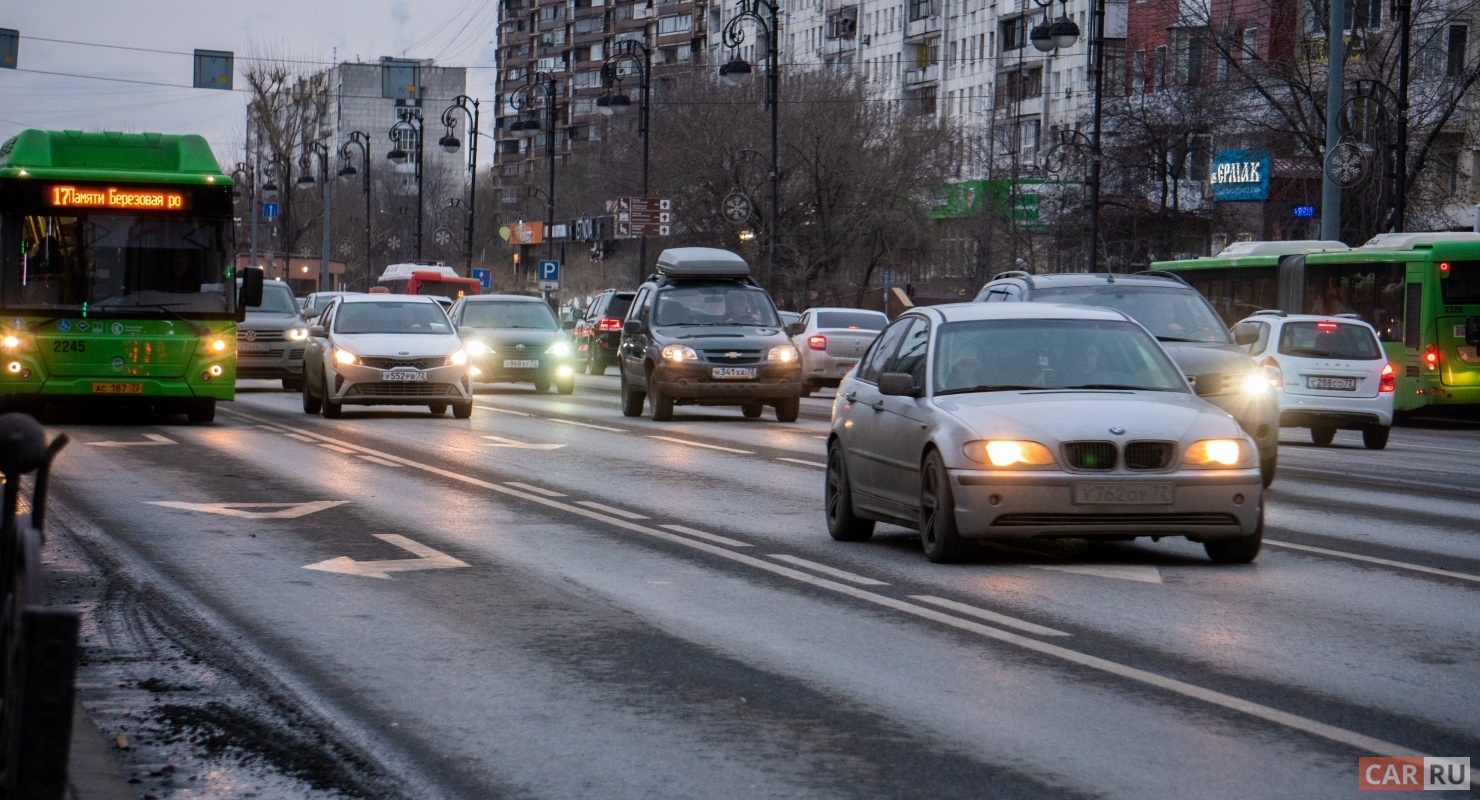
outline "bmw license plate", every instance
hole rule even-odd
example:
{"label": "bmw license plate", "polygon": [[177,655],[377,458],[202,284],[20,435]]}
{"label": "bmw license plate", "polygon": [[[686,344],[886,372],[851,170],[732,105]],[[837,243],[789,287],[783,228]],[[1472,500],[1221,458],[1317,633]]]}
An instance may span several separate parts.
{"label": "bmw license plate", "polygon": [[1309,376],[1306,380],[1307,389],[1354,391],[1357,386],[1357,378]]}
{"label": "bmw license plate", "polygon": [[714,367],[712,370],[712,377],[716,379],[756,379],[758,375],[758,371],[756,367]]}
{"label": "bmw license plate", "polygon": [[382,380],[388,382],[423,382],[427,381],[427,373],[419,370],[391,370],[382,373]]}
{"label": "bmw license plate", "polygon": [[1174,485],[1170,483],[1081,482],[1076,482],[1073,486],[1072,503],[1079,505],[1162,505],[1174,503]]}
{"label": "bmw license plate", "polygon": [[508,359],[503,362],[504,369],[529,369],[538,368],[539,364],[538,360],[528,359],[517,360],[513,359]]}

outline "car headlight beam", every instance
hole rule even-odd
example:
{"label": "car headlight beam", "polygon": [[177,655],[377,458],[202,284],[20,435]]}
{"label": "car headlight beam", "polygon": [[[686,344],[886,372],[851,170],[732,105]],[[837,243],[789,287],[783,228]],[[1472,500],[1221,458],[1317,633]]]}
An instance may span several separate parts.
{"label": "car headlight beam", "polygon": [[546,350],[546,354],[559,357],[570,355],[570,347],[565,341],[556,341]]}
{"label": "car headlight beam", "polygon": [[968,442],[964,447],[965,454],[972,460],[1000,468],[1007,468],[1021,466],[1047,466],[1055,463],[1054,457],[1047,447],[1038,442],[1022,440],[989,440]]}
{"label": "car headlight beam", "polygon": [[799,358],[799,353],[797,349],[793,344],[788,343],[775,346],[768,353],[767,360],[782,363],[795,363]]}
{"label": "car headlight beam", "polygon": [[487,344],[480,340],[469,340],[464,344],[464,348],[469,355],[478,356],[491,354],[495,351]]}
{"label": "car headlight beam", "polygon": [[684,345],[671,344],[665,346],[660,353],[665,360],[676,362],[697,361],[697,354],[691,347]]}
{"label": "car headlight beam", "polygon": [[291,341],[299,342],[307,340],[308,336],[308,332],[307,328],[289,328],[284,333],[285,337]]}
{"label": "car headlight beam", "polygon": [[1242,391],[1246,394],[1259,396],[1269,393],[1272,383],[1272,378],[1264,367],[1248,372],[1242,384]]}
{"label": "car headlight beam", "polygon": [[334,358],[337,363],[343,365],[353,365],[359,362],[358,357],[353,353],[342,348],[335,348],[334,353]]}
{"label": "car headlight beam", "polygon": [[1198,441],[1189,446],[1184,454],[1184,463],[1190,467],[1213,468],[1230,468],[1242,466],[1246,455],[1246,449],[1242,443],[1234,439],[1209,439]]}
{"label": "car headlight beam", "polygon": [[459,366],[467,364],[468,360],[468,352],[462,348],[450,354],[447,358],[447,364]]}

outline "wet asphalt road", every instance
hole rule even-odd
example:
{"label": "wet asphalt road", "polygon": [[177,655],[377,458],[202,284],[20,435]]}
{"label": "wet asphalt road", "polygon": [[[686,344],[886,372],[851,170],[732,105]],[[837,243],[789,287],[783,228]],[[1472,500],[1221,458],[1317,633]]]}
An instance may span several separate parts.
{"label": "wet asphalt road", "polygon": [[679,408],[672,424],[620,416],[615,377],[582,377],[575,396],[537,395],[525,387],[489,387],[469,422],[410,409],[348,407],[341,421],[303,415],[297,397],[251,381],[213,424],[62,424],[76,442],[57,463],[56,518],[113,547],[202,613],[343,737],[395,778],[385,796],[482,798],[939,797],[1308,798],[1357,796],[1357,757],[1384,753],[1480,757],[1480,487],[1480,428],[1460,424],[1396,429],[1387,451],[1369,452],[1347,431],[1328,449],[1303,444],[1304,431],[1287,431],[1279,478],[1267,497],[1266,548],[1254,566],[1215,567],[1187,541],[985,547],[965,566],[929,565],[910,531],[886,527],[868,544],[833,543],[825,532],[820,501],[828,397],[805,400],[800,423],[742,419],[738,409]]}

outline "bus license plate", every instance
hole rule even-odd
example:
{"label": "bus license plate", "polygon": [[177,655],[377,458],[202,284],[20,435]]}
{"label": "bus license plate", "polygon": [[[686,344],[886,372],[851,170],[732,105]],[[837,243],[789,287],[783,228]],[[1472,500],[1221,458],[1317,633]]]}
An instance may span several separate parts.
{"label": "bus license plate", "polygon": [[758,374],[757,368],[753,367],[716,367],[712,369],[712,377],[716,379],[756,379]]}
{"label": "bus license plate", "polygon": [[522,360],[508,359],[503,362],[504,368],[509,369],[531,369],[538,368],[539,364],[538,360],[534,360],[526,359]]}
{"label": "bus license plate", "polygon": [[1354,391],[1357,386],[1357,380],[1353,378],[1327,377],[1311,376],[1306,378],[1306,385],[1308,389]]}
{"label": "bus license plate", "polygon": [[140,383],[106,382],[95,382],[91,384],[91,392],[97,394],[143,394],[144,389],[144,385]]}
{"label": "bus license plate", "polygon": [[1078,482],[1073,485],[1072,503],[1077,504],[1148,505],[1162,505],[1174,503],[1174,485],[1170,483]]}
{"label": "bus license plate", "polygon": [[398,370],[384,372],[382,376],[382,381],[393,382],[422,382],[427,381],[427,373],[420,371]]}

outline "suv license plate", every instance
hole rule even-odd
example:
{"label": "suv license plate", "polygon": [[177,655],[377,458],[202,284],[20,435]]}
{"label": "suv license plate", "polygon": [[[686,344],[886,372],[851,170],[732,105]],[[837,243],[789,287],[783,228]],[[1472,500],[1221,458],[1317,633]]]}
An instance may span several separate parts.
{"label": "suv license plate", "polygon": [[756,379],[758,374],[757,367],[716,367],[712,369],[712,377],[716,379]]}
{"label": "suv license plate", "polygon": [[427,374],[422,371],[398,370],[384,372],[382,376],[382,380],[388,382],[423,382],[427,381]]}
{"label": "suv license plate", "polygon": [[1306,378],[1306,385],[1308,389],[1354,391],[1357,386],[1357,379],[1353,378],[1327,377],[1311,376]]}
{"label": "suv license plate", "polygon": [[1073,484],[1072,503],[1082,505],[1099,504],[1122,505],[1166,505],[1174,502],[1174,485],[1170,483],[1080,482]]}

